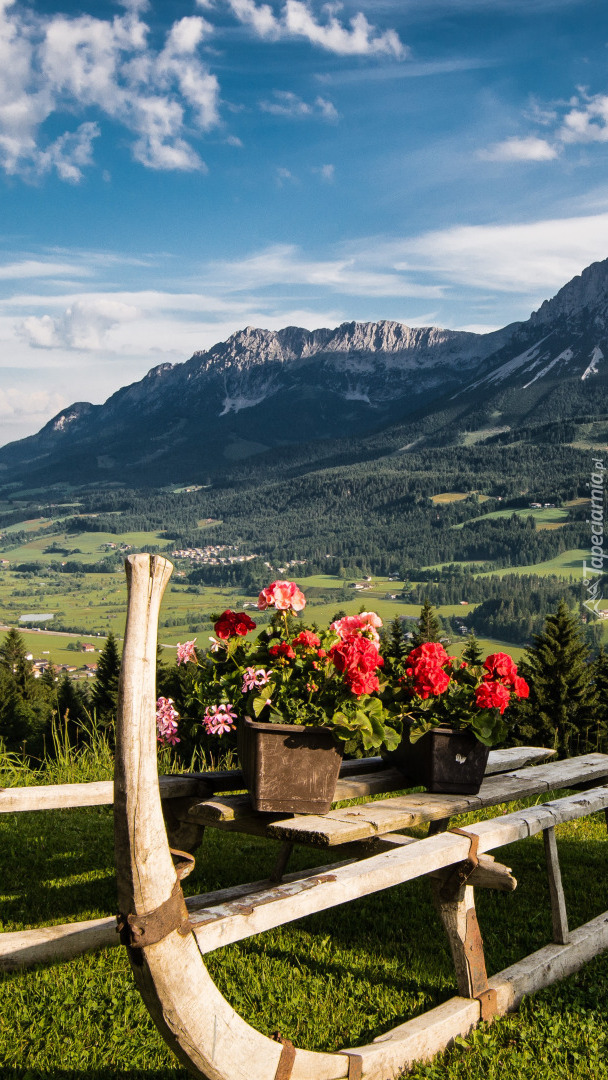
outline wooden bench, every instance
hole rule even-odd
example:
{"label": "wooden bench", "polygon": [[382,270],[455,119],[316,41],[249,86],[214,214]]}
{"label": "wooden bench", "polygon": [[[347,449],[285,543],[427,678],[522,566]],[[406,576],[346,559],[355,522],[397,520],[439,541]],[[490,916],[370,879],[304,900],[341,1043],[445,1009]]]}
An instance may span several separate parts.
{"label": "wooden bench", "polygon": [[[347,843],[346,854],[366,844],[363,854],[298,875],[287,875],[276,884],[256,883],[192,899],[181,909],[179,878],[168,848],[156,773],[155,702],[154,675],[158,610],[172,567],[163,557],[137,555],[127,558],[129,602],[123,657],[117,733],[115,805],[117,877],[119,900],[134,977],[158,1029],[183,1063],[202,1080],[391,1080],[416,1060],[425,1060],[476,1025],[515,1006],[523,994],[550,984],[608,947],[608,912],[573,932],[568,929],[554,831],[556,824],[608,808],[608,755],[593,754],[569,761],[518,767],[486,777],[478,797],[401,794],[351,807],[336,807],[322,817],[260,818],[237,796],[166,802],[177,822],[193,830],[208,826],[275,837],[287,845],[305,842],[327,848]],[[459,994],[443,1005],[386,1033],[367,1046],[347,1048],[337,1053],[311,1052],[269,1039],[239,1017],[211,981],[202,957],[211,949],[421,876],[430,876],[435,902],[447,932],[454,958]],[[489,859],[489,851],[542,830],[549,868],[554,942],[488,980],[474,902],[475,883],[513,889],[512,874]],[[589,790],[483,821],[464,830],[446,831],[451,815],[581,785]],[[339,793],[388,794],[373,771],[341,777]],[[419,839],[397,831],[428,822],[435,833]]]}

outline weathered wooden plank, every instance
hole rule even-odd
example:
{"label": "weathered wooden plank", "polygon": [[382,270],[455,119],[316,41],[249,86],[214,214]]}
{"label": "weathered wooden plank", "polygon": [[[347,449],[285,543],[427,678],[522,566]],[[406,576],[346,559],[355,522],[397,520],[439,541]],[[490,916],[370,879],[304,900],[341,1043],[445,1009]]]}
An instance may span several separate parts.
{"label": "weathered wooden plank", "polygon": [[[0,971],[9,971],[27,968],[52,961],[65,960],[95,949],[120,945],[116,929],[115,915],[103,918],[62,924],[19,931],[0,933]],[[253,895],[273,885],[269,878],[185,898],[188,911],[195,912],[210,905],[226,903]],[[283,881],[296,881],[302,877],[326,873],[355,859],[351,859],[285,875]]]}
{"label": "weathered wooden plank", "polygon": [[573,820],[602,810],[608,807],[608,784],[588,791],[516,811],[500,817],[480,822],[465,828],[466,832],[475,832],[480,838],[479,851],[487,851],[535,834],[562,822]]}
{"label": "weathered wooden plank", "polygon": [[412,1068],[416,1062],[428,1062],[438,1053],[449,1047],[458,1036],[466,1037],[480,1020],[480,1002],[474,999],[459,997],[455,997],[374,1039],[373,1043],[360,1047],[353,1047],[351,1053],[361,1056],[364,1080],[393,1080]]}
{"label": "weathered wooden plank", "polygon": [[569,976],[594,957],[608,949],[608,910],[594,919],[570,932],[570,938],[567,944],[551,943],[489,979],[489,986],[497,991],[499,1013],[503,1013],[516,1008],[524,996]]}
{"label": "weathered wooden plank", "polygon": [[0,933],[0,971],[10,971],[29,967],[51,961],[66,960],[91,950],[119,944],[115,917],[111,917],[20,931]]}
{"label": "weathered wooden plank", "polygon": [[[284,923],[413,878],[430,874],[465,858],[470,846],[466,838],[453,833],[444,833],[417,841],[402,837],[404,843],[394,843],[391,850],[322,874],[299,879],[292,887],[281,885],[258,894],[237,905],[211,905],[197,915],[197,937],[202,950],[207,951]],[[480,835],[479,848],[481,853],[533,834],[558,820],[565,821],[584,816],[608,805],[608,786],[594,791],[567,797],[538,807],[533,807],[468,827],[465,832]]]}
{"label": "weathered wooden plank", "polygon": [[[38,785],[0,789],[0,813],[83,807],[98,805],[112,805],[114,800],[114,786],[111,780],[85,783],[58,785]],[[162,800],[192,796],[206,797],[210,790],[203,780],[187,775],[171,775],[158,778]]]}
{"label": "weathered wooden plank", "polygon": [[[365,1080],[394,1080],[417,1063],[429,1061],[438,1053],[449,1047],[457,1036],[466,1036],[480,1020],[480,1004],[477,1000],[461,997],[454,997],[440,1006],[398,1026],[382,1035],[366,1046],[352,1048],[351,1052],[361,1057]],[[517,1007],[525,994],[532,993],[573,973],[591,959],[608,948],[608,912],[572,932],[568,945],[551,944],[489,979],[489,986],[497,992],[497,1016]]]}
{"label": "weathered wooden plank", "polygon": [[540,747],[508,747],[492,750],[491,749],[485,771],[486,776],[518,769],[528,765],[537,764],[556,756],[556,750]]}
{"label": "weathered wooden plank", "polygon": [[[516,890],[517,882],[512,873],[511,868],[497,862],[491,854],[483,854],[478,857],[478,864],[468,879],[468,884],[475,887],[494,889],[499,891],[510,892]],[[398,846],[402,846],[418,842],[415,838],[397,834],[386,834],[354,846],[360,850],[368,846],[369,855]],[[444,881],[449,871],[432,871],[428,876]]]}
{"label": "weathered wooden plank", "polygon": [[[403,790],[407,783],[398,770],[384,767],[380,757],[342,763],[341,774],[336,787],[334,803],[379,794]],[[249,797],[245,794],[209,797],[197,808],[191,808],[189,819],[205,825],[246,819],[252,812]],[[553,755],[554,751],[538,747],[526,748],[510,748],[490,752],[486,776],[502,773],[509,768],[513,770],[524,764],[545,759]],[[364,767],[373,765],[374,769]]]}
{"label": "weathered wooden plank", "polygon": [[[0,788],[0,813],[31,811],[112,804],[114,800],[113,781],[99,781],[87,783],[56,785],[37,785],[25,787]],[[396,770],[387,768],[381,757],[342,762],[336,795],[338,801],[398,790],[404,786],[403,776]],[[198,795],[202,799],[213,795],[242,789],[244,781],[240,770],[232,770],[161,776],[159,782],[162,800]],[[512,748],[491,752],[486,775],[516,768],[521,764],[550,756],[555,751],[533,747],[529,748]],[[238,813],[238,808],[235,815],[224,820],[234,820]]]}
{"label": "weathered wooden plank", "polygon": [[575,782],[583,777],[604,776],[608,762],[608,755],[590,754],[579,758],[530,767],[507,774],[491,776],[485,779],[478,796],[462,796],[435,794],[417,794],[397,796],[366,805],[331,811],[322,817],[298,816],[269,824],[267,833],[276,838],[324,846],[333,846],[377,834],[391,819],[391,812],[397,811],[389,831],[394,831],[473,810],[548,792]]}
{"label": "weathered wooden plank", "polygon": [[568,920],[555,834],[555,827],[551,827],[543,831],[543,837],[548,877],[552,917],[553,941],[559,944],[567,944],[569,940]]}

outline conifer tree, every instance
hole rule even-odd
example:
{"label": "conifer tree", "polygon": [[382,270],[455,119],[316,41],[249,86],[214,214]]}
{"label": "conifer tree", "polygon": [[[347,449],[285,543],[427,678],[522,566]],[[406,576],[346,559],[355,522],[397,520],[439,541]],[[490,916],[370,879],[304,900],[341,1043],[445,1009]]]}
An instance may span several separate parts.
{"label": "conifer tree", "polygon": [[412,646],[415,647],[427,642],[438,642],[441,635],[441,624],[433,606],[426,597],[421,610],[417,628],[414,632],[412,639]]}
{"label": "conifer tree", "polygon": [[596,695],[596,707],[595,711],[596,729],[596,736],[595,745],[589,749],[606,751],[606,738],[608,734],[608,652],[602,644],[593,665],[593,673]]}
{"label": "conifer tree", "polygon": [[461,658],[470,666],[475,666],[483,664],[483,651],[475,634],[472,632],[467,638],[466,646],[462,653]]}
{"label": "conifer tree", "polygon": [[587,750],[597,702],[593,667],[589,662],[589,650],[578,621],[565,602],[561,601],[555,614],[547,616],[542,633],[536,636],[533,645],[527,648],[520,672],[530,684],[530,696],[518,710],[517,734],[527,741],[533,741],[556,749],[561,758]]}
{"label": "conifer tree", "polygon": [[99,659],[96,677],[91,692],[91,703],[96,712],[98,721],[108,725],[116,715],[118,689],[118,680],[120,668],[120,658],[115,636],[110,630]]}
{"label": "conifer tree", "polygon": [[406,641],[404,634],[402,619],[397,615],[391,622],[387,630],[381,631],[381,652],[385,662],[383,670],[384,675],[402,674],[403,663],[409,651],[409,645]]}
{"label": "conifer tree", "polygon": [[57,680],[57,675],[55,667],[51,661],[49,661],[41,676],[40,681],[41,685],[46,686],[49,690],[53,690],[56,688]]}
{"label": "conifer tree", "polygon": [[17,629],[12,628],[7,633],[0,647],[0,664],[12,677],[21,694],[26,694],[31,687],[33,666],[31,661],[27,659],[27,651],[22,634]]}

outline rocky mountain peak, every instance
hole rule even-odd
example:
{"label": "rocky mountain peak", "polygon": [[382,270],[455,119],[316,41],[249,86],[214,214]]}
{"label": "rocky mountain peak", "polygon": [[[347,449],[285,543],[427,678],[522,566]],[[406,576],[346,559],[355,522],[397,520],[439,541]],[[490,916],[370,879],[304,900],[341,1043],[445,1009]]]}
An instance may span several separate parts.
{"label": "rocky mountain peak", "polygon": [[608,310],[608,259],[592,264],[561,288],[553,298],[545,301],[537,311],[532,314],[530,321],[532,325],[540,325],[551,323],[560,318],[575,318],[583,313],[603,316]]}

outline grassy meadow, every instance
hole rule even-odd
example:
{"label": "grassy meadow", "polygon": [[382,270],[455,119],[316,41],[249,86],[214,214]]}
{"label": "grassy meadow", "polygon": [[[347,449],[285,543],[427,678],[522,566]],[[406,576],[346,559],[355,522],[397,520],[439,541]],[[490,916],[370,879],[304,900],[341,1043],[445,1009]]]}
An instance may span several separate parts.
{"label": "grassy meadow", "polygon": [[[208,955],[206,961],[217,986],[241,1016],[268,1035],[277,1030],[304,1048],[329,1051],[368,1042],[384,1031],[448,999],[457,991],[447,942],[431,904],[427,881],[416,881],[287,925]],[[5,1080],[186,1080],[187,1072],[179,1066],[156,1031],[134,985],[124,949],[114,948],[0,977],[0,1076]],[[431,1063],[413,1069],[412,1080],[501,1080],[505,1073],[527,1080],[600,1080],[608,1076],[608,1028],[604,988],[608,974],[608,957],[596,959],[579,973],[525,1001],[519,1012],[482,1027]],[[8,931],[110,915],[116,908],[111,807],[0,815],[1,930]],[[551,923],[541,835],[495,852],[498,858],[512,867],[519,884],[513,894],[476,891],[489,973],[498,971],[550,941]],[[557,834],[571,927],[591,919],[606,908],[607,835],[603,814],[557,827]],[[261,878],[270,872],[279,847],[275,842],[207,830],[194,873],[184,882],[187,895]],[[15,763],[0,775],[2,785],[92,777],[83,760],[52,776],[21,773]],[[293,869],[317,865],[320,854],[301,847],[293,855]],[[110,756],[98,751],[93,768],[99,778],[110,775]],[[453,822],[462,825],[475,819],[470,814]],[[336,860],[347,853],[336,848]]]}

